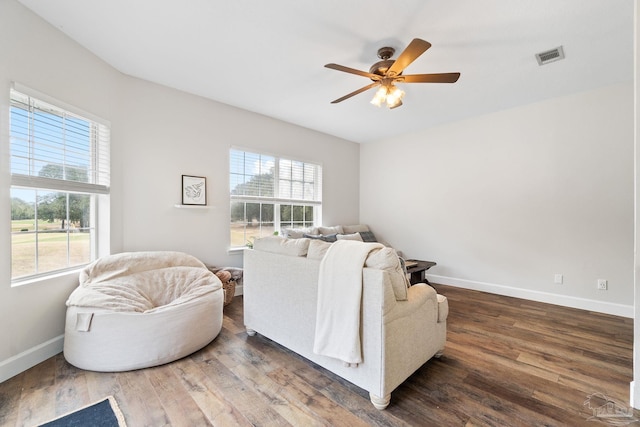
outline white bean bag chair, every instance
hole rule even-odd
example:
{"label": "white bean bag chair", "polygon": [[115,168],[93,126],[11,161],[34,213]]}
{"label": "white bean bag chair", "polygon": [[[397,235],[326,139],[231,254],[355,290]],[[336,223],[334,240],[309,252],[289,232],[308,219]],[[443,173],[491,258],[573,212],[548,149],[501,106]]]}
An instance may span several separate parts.
{"label": "white bean bag chair", "polygon": [[73,291],[67,302],[64,348],[64,357],[71,364],[82,369],[105,372],[124,371],[160,365],[182,358],[204,347],[218,335],[222,327],[223,293],[221,282],[202,262],[190,255],[179,252],[133,252],[108,256],[97,260],[83,269],[80,275],[80,286]]}

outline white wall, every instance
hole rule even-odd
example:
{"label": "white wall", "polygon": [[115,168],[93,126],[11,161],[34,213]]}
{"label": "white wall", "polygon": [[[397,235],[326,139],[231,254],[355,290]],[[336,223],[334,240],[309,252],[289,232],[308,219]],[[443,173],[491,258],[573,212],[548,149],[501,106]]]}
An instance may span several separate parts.
{"label": "white wall", "polygon": [[[357,144],[291,125],[260,115],[231,107],[136,79],[128,78],[125,87],[127,102],[122,104],[119,113],[124,117],[135,117],[135,120],[123,120],[122,134],[128,142],[124,147],[120,163],[114,166],[122,175],[125,184],[123,234],[124,250],[146,250],[171,249],[187,251],[208,264],[220,266],[242,266],[242,253],[228,255],[229,237],[229,150],[232,146],[287,156],[296,159],[321,163],[323,167],[323,219],[325,224],[353,223],[358,221],[359,161],[359,148]],[[206,176],[209,209],[178,209],[173,206],[181,202],[181,174]]]}
{"label": "white wall", "polygon": [[[12,80],[108,120],[113,110],[120,74],[76,44],[71,42],[61,33],[50,26],[13,0],[0,0],[0,92],[0,151],[2,155],[0,159],[0,222],[7,225],[10,220],[10,193],[8,124],[9,120],[9,90]],[[64,321],[65,300],[77,284],[77,274],[69,274],[27,285],[12,287],[10,281],[10,228],[2,226],[0,230],[0,318],[0,381],[59,351],[61,347]],[[112,235],[112,243],[117,247],[119,243]]]}
{"label": "white wall", "polygon": [[[228,150],[231,144],[322,163],[324,167],[324,218],[327,223],[356,223],[359,216],[359,148],[356,144],[122,75],[33,14],[14,0],[0,0],[0,207],[0,224],[10,221],[8,110],[8,93],[12,80],[110,121],[112,127],[111,252],[169,249],[188,251],[208,263],[219,265],[241,265],[241,255],[228,255]],[[10,284],[10,235],[8,227],[0,227],[0,382],[61,351],[64,328],[65,301],[77,284],[77,273],[16,287]],[[215,207],[205,210],[181,210],[173,207],[180,199],[180,179],[182,173],[207,176],[209,201]]]}
{"label": "white wall", "polygon": [[[442,126],[419,133],[361,146],[361,220],[410,257],[435,261],[439,264],[430,270],[430,278],[437,282],[628,316],[632,317],[633,285],[633,88],[630,84],[614,86],[525,106]],[[596,279],[608,279],[609,291],[596,290]],[[555,273],[564,274],[564,284],[554,284]]]}

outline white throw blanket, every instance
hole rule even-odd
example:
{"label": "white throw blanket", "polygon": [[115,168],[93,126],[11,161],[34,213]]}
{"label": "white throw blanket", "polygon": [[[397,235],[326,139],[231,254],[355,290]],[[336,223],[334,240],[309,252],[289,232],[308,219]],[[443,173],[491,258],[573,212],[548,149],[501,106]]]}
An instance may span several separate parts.
{"label": "white throw blanket", "polygon": [[378,243],[365,243],[347,240],[339,240],[331,245],[321,262],[318,283],[318,298],[314,347],[314,353],[339,359],[349,364],[363,363],[360,336],[360,321],[362,290],[362,272],[367,256],[373,250],[384,246]]}

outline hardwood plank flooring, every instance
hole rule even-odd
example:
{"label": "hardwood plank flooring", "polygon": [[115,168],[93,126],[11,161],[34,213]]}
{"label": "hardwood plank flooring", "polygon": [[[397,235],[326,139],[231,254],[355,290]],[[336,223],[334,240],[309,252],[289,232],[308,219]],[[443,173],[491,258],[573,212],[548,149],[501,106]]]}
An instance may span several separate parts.
{"label": "hardwood plank flooring", "polygon": [[[593,393],[600,393],[617,402],[621,410],[627,410],[632,369],[633,321],[629,319],[441,285],[433,285],[450,300],[446,354],[428,362],[393,392],[390,406],[384,411],[375,410],[369,401],[368,393],[260,335],[248,338],[243,327],[242,296],[225,307],[222,333],[207,347],[181,360],[159,367],[123,373],[99,373],[80,370],[68,364],[60,354],[0,384],[0,426],[32,426],[110,395],[115,396],[130,427],[145,426],[457,426],[578,426],[595,424],[588,421],[594,414],[595,396],[590,406],[584,404]],[[632,411],[630,415],[640,420],[640,411]]]}

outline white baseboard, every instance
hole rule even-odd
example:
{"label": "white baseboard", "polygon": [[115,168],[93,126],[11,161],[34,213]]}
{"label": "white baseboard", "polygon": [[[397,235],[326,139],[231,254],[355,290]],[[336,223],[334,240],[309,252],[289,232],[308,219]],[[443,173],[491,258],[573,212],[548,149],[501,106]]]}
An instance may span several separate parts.
{"label": "white baseboard", "polygon": [[484,282],[480,282],[437,275],[427,274],[427,277],[430,282],[453,286],[506,296],[519,298],[586,310],[630,318],[634,318],[634,309],[633,305],[627,305],[611,303],[569,296],[512,287]]}
{"label": "white baseboard", "polygon": [[38,345],[10,358],[0,362],[0,382],[3,382],[24,371],[54,356],[63,351],[63,344],[64,334]]}

